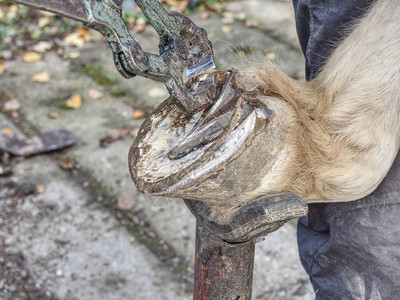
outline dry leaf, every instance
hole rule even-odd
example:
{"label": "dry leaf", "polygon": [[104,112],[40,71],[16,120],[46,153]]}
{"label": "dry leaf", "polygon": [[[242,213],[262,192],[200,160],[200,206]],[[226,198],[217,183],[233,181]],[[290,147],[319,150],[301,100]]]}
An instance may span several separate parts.
{"label": "dry leaf", "polygon": [[3,107],[3,111],[7,112],[10,111],[15,111],[21,108],[21,104],[19,100],[15,98],[10,100],[9,100],[4,103]]}
{"label": "dry leaf", "polygon": [[85,40],[78,34],[80,33],[75,32],[68,35],[64,38],[64,42],[69,46],[80,47],[84,45],[85,44]]}
{"label": "dry leaf", "polygon": [[9,12],[17,12],[19,9],[19,7],[15,4],[12,5],[8,7],[10,8],[8,8]]}
{"label": "dry leaf", "polygon": [[91,40],[91,36],[88,30],[83,28],[79,28],[74,32],[68,35],[64,38],[64,42],[70,46],[80,47],[84,45],[86,41],[87,42],[89,42]]}
{"label": "dry leaf", "polygon": [[49,17],[53,17],[58,15],[55,14],[50,12],[44,11],[39,12],[44,16]]}
{"label": "dry leaf", "polygon": [[125,127],[121,128],[116,128],[109,130],[108,135],[100,140],[100,146],[102,147],[106,147],[110,145],[112,143],[126,136],[131,130],[131,128]]}
{"label": "dry leaf", "polygon": [[89,42],[91,40],[91,36],[88,30],[84,28],[80,28],[76,30],[76,32],[85,42]]}
{"label": "dry leaf", "polygon": [[42,82],[40,83],[48,82],[50,80],[50,76],[48,72],[46,71],[43,72],[35,74],[32,78],[32,81],[37,82]]}
{"label": "dry leaf", "polygon": [[41,194],[45,192],[46,187],[43,185],[36,185],[34,193],[37,194]]}
{"label": "dry leaf", "polygon": [[233,19],[235,18],[235,14],[234,13],[229,11],[226,11],[222,13],[222,17],[224,18]]}
{"label": "dry leaf", "polygon": [[72,160],[68,160],[70,161],[65,161],[60,163],[59,165],[62,169],[66,170],[70,170],[74,168],[75,168],[75,162]]}
{"label": "dry leaf", "polygon": [[73,94],[72,96],[65,101],[63,106],[66,108],[76,109],[80,108],[82,104],[82,100],[81,95],[77,94]]}
{"label": "dry leaf", "polygon": [[223,15],[222,22],[224,24],[232,24],[234,21],[235,17],[234,13],[226,11],[227,12],[223,12],[222,17]]}
{"label": "dry leaf", "polygon": [[9,50],[5,50],[1,52],[1,54],[2,58],[6,60],[10,60],[12,58],[13,52]]}
{"label": "dry leaf", "polygon": [[187,0],[182,0],[184,1],[180,1],[178,5],[174,6],[169,10],[174,11],[175,11],[182,14],[187,7],[189,3],[189,1]]}
{"label": "dry leaf", "polygon": [[16,111],[11,111],[11,118],[14,120],[19,119],[20,116],[18,112]]}
{"label": "dry leaf", "polygon": [[213,9],[218,10],[222,8],[222,3],[218,2],[217,2],[212,5]]}
{"label": "dry leaf", "polygon": [[232,32],[233,30],[233,28],[229,26],[222,26],[221,28],[222,32],[225,32],[223,33],[228,34]]}
{"label": "dry leaf", "polygon": [[208,12],[202,12],[201,14],[201,18],[202,20],[206,20],[210,18],[210,13]]}
{"label": "dry leaf", "polygon": [[36,52],[44,53],[52,48],[52,43],[45,41],[40,41],[40,42],[32,47],[32,49]]}
{"label": "dry leaf", "polygon": [[75,59],[79,57],[80,55],[80,53],[78,52],[72,52],[70,53],[69,53],[67,57],[71,59]]}
{"label": "dry leaf", "polygon": [[245,24],[247,28],[248,27],[251,28],[255,28],[259,27],[259,23],[257,21],[251,20],[247,20]]}
{"label": "dry leaf", "polygon": [[17,5],[11,5],[10,7],[9,5],[8,11],[6,15],[6,18],[12,19],[16,18],[17,14],[17,13],[19,9]]}
{"label": "dry leaf", "polygon": [[167,93],[166,89],[165,88],[155,87],[153,88],[152,88],[148,91],[148,95],[152,98],[161,98],[166,97]]}
{"label": "dry leaf", "polygon": [[36,52],[28,52],[23,56],[22,60],[27,63],[37,62],[38,61],[42,58],[41,54],[40,54]]}
{"label": "dry leaf", "polygon": [[241,21],[245,21],[247,17],[246,14],[247,13],[241,12],[237,13],[235,16],[236,20]]}
{"label": "dry leaf", "polygon": [[38,19],[38,25],[37,25],[39,29],[41,29],[50,24],[50,19],[47,17],[42,17]]}
{"label": "dry leaf", "polygon": [[77,174],[78,172],[75,161],[71,160],[66,161],[62,162],[58,165],[64,170],[70,171],[74,174]]}
{"label": "dry leaf", "polygon": [[104,94],[101,92],[95,89],[90,89],[88,92],[89,97],[94,100],[96,100],[100,99],[104,97]]}
{"label": "dry leaf", "polygon": [[134,198],[126,197],[118,197],[117,202],[117,207],[121,210],[129,210],[133,208],[136,204],[136,200]]}
{"label": "dry leaf", "polygon": [[135,110],[134,110],[130,118],[131,119],[139,119],[144,117],[145,115],[144,111],[143,111],[139,109]]}
{"label": "dry leaf", "polygon": [[9,135],[14,135],[14,131],[9,128],[4,128],[0,131],[2,131],[2,133]]}
{"label": "dry leaf", "polygon": [[134,33],[141,33],[145,31],[145,25],[135,25],[132,30]]}
{"label": "dry leaf", "polygon": [[50,118],[53,119],[60,119],[60,115],[56,112],[51,112],[49,115]]}
{"label": "dry leaf", "polygon": [[3,64],[0,64],[0,75],[4,73],[5,72],[5,68]]}
{"label": "dry leaf", "polygon": [[136,25],[140,25],[145,26],[147,22],[146,19],[142,18],[138,18],[136,21]]}

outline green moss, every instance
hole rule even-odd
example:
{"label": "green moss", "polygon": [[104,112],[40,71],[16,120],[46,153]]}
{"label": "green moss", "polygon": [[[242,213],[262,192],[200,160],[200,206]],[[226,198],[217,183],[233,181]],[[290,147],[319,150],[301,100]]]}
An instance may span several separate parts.
{"label": "green moss", "polygon": [[99,84],[103,86],[110,86],[116,83],[116,78],[114,75],[108,74],[103,75],[103,73],[100,67],[99,66],[87,65],[86,65],[82,67],[81,66],[80,71],[87,75],[91,77]]}
{"label": "green moss", "polygon": [[179,260],[177,264],[176,269],[183,275],[188,276],[192,275],[187,262],[180,260]]}
{"label": "green moss", "polygon": [[125,90],[121,90],[117,88],[114,88],[110,90],[110,94],[116,97],[122,97],[127,95],[129,93]]}

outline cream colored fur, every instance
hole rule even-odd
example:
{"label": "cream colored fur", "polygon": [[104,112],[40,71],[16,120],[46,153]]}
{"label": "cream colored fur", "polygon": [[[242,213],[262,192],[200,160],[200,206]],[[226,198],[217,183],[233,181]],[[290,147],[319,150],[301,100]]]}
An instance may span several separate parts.
{"label": "cream colored fur", "polygon": [[303,197],[307,202],[350,201],[359,199],[369,194],[378,186],[389,170],[399,149],[400,131],[400,8],[398,1],[388,0],[379,0],[353,28],[351,32],[330,57],[320,74],[312,81],[305,83],[296,81],[290,78],[271,64],[255,71],[261,83],[258,87],[264,95],[268,95],[285,100],[295,108],[299,122],[291,134],[292,145],[287,146],[294,163],[282,166],[277,174],[279,180],[271,181],[266,189],[270,194],[284,192],[295,193]]}

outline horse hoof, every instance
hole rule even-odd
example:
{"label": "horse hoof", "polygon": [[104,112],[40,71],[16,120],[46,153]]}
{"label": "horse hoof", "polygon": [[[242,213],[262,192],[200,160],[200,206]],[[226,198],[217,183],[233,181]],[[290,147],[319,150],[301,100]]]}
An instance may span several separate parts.
{"label": "horse hoof", "polygon": [[295,137],[294,128],[298,125],[294,110],[285,102],[276,98],[262,96],[259,92],[252,91],[249,93],[236,83],[239,75],[229,70],[222,76],[225,80],[221,83],[219,95],[212,105],[190,116],[184,115],[170,99],[165,100],[143,123],[129,153],[129,167],[132,178],[138,189],[147,194],[199,200],[222,206],[241,205],[266,194],[277,193],[285,180],[281,174],[289,166],[294,155],[293,141]]}

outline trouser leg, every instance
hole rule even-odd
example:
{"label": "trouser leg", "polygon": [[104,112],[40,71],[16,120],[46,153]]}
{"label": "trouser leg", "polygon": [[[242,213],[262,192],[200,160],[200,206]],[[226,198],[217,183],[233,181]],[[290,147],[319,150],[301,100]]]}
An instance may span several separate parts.
{"label": "trouser leg", "polygon": [[364,15],[374,0],[293,0],[293,3],[295,11],[296,27],[299,39],[306,62],[306,76],[307,80],[314,78],[317,74],[331,53],[345,36],[345,34],[355,21]]}
{"label": "trouser leg", "polygon": [[[300,219],[298,229],[298,238],[299,250],[302,263],[310,277],[315,291],[317,299],[400,299],[400,228],[398,224],[400,219],[400,156],[398,155],[389,173],[377,189],[370,195],[360,200],[347,203],[313,204],[309,206],[309,215]],[[300,43],[306,59],[306,76],[308,80],[315,77],[331,53],[345,36],[347,28],[365,13],[373,2],[372,0],[293,0],[296,14],[296,22]]]}
{"label": "trouser leg", "polygon": [[309,215],[300,219],[298,227],[298,241],[301,260],[304,267],[309,275],[318,299],[400,299],[400,293],[400,167],[400,155],[398,155],[389,173],[381,184],[373,193],[358,201],[344,203],[316,204],[309,205]]}

